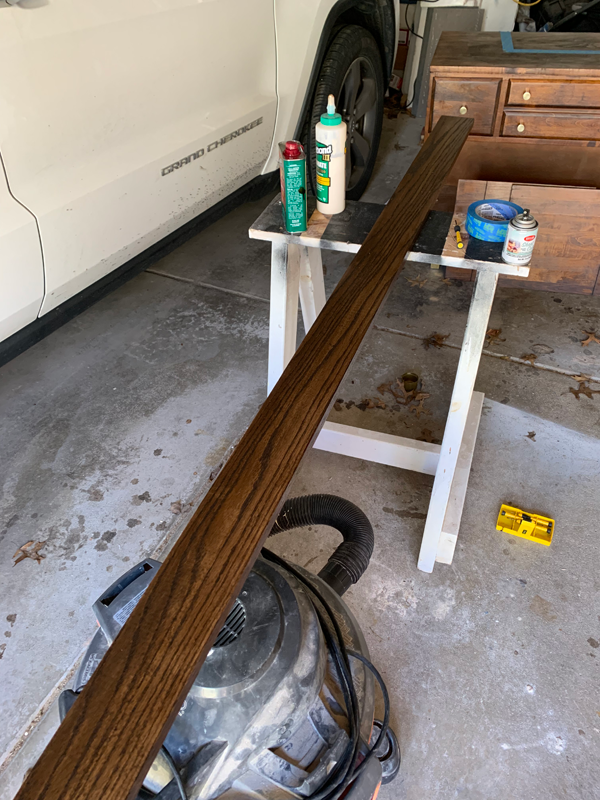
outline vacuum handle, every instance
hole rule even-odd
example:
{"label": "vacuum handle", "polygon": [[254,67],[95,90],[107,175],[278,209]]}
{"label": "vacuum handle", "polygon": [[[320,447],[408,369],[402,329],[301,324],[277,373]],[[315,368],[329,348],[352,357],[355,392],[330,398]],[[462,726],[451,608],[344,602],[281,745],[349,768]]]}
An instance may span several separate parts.
{"label": "vacuum handle", "polygon": [[109,643],[113,641],[156,573],[162,563],[151,559],[144,559],[115,581],[94,603],[93,608],[96,618]]}

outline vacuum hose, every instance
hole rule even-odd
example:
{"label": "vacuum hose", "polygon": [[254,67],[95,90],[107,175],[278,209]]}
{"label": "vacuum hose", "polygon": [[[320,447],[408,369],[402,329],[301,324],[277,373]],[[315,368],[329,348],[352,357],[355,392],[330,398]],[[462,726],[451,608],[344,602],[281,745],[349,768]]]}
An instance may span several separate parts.
{"label": "vacuum hose", "polygon": [[331,556],[323,569],[319,572],[319,576],[341,596],[351,585],[359,580],[367,568],[373,551],[374,541],[373,529],[367,517],[355,504],[334,495],[317,494],[293,498],[286,501],[269,535],[311,525],[327,525],[337,529],[342,535],[344,539]]}

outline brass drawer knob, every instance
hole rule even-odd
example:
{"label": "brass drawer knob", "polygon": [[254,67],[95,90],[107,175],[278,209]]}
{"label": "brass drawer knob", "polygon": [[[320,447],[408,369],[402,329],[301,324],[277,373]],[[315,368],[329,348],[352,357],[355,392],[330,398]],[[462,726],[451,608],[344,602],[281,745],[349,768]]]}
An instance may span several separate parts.
{"label": "brass drawer knob", "polygon": [[519,123],[517,126],[517,130],[520,134],[521,133],[525,131],[525,126],[523,123]]}
{"label": "brass drawer knob", "polygon": [[465,115],[466,114],[468,110],[467,106],[464,105],[460,107],[459,111],[461,115]]}
{"label": "brass drawer knob", "polygon": [[527,101],[531,99],[531,94],[529,91],[525,91],[523,94],[523,99]]}

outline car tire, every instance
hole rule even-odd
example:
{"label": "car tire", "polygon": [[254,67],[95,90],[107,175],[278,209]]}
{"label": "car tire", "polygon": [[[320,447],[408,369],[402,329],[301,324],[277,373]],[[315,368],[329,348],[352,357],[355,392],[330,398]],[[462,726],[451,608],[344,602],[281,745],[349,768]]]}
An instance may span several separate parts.
{"label": "car tire", "polygon": [[350,200],[358,200],[365,190],[373,171],[382,130],[384,91],[384,74],[378,46],[373,36],[363,26],[349,25],[338,31],[325,54],[317,82],[306,133],[306,144],[311,174],[311,187],[314,194],[316,167],[314,131],[321,114],[325,113],[329,93],[334,95],[337,108],[348,128],[346,144],[346,197]]}

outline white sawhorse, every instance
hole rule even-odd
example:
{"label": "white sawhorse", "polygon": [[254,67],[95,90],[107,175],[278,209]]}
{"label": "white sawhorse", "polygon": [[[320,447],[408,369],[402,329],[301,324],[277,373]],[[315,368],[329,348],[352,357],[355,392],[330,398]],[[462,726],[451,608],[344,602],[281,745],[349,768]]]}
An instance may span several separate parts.
{"label": "white sawhorse", "polygon": [[[473,391],[499,274],[527,276],[528,267],[515,268],[500,261],[463,259],[460,265],[477,273],[442,443],[437,445],[336,423],[325,422],[313,447],[319,449],[435,476],[418,562],[419,569],[431,573],[435,562],[451,564],[454,554],[484,397],[483,393]],[[281,229],[279,200],[274,200],[249,231],[251,237],[272,241],[268,380],[269,393],[296,351],[298,296],[300,301],[305,330],[310,328],[325,304],[321,248],[357,252],[367,232],[352,225],[360,212],[363,226],[371,211],[373,225],[382,207],[363,203],[349,203],[345,214],[331,219],[317,213],[312,214],[307,232],[299,236],[288,235]],[[406,260],[445,264],[445,258],[440,254],[444,242],[423,241],[423,231]],[[455,258],[448,264],[456,267]]]}

